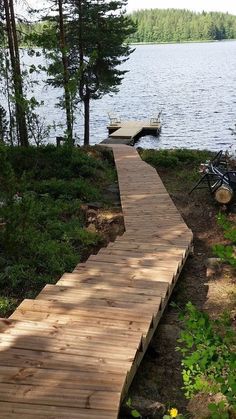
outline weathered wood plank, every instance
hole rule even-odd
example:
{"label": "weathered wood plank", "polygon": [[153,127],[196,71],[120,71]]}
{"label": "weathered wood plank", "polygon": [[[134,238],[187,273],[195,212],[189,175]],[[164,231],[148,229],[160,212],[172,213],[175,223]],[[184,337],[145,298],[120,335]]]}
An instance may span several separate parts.
{"label": "weathered wood plank", "polygon": [[88,390],[73,388],[68,389],[57,386],[54,388],[47,385],[45,380],[44,386],[31,385],[0,383],[0,401],[20,403],[24,400],[27,403],[37,404],[40,400],[40,404],[48,406],[52,405],[65,407],[68,406],[76,408],[116,411],[118,410],[120,399],[120,392],[115,392],[111,390],[109,392],[97,390]]}
{"label": "weathered wood plank", "polygon": [[0,409],[3,419],[60,419],[99,419],[97,418],[106,419],[117,419],[117,411],[108,411],[93,409],[84,409],[72,408],[69,406],[64,407],[58,406],[43,406],[38,400],[38,404],[16,403],[0,402]]}
{"label": "weathered wood plank", "polygon": [[32,385],[44,385],[46,380],[47,386],[59,386],[62,388],[71,389],[86,389],[95,390],[98,388],[102,391],[109,391],[112,389],[118,393],[124,384],[124,375],[120,373],[113,374],[84,371],[72,371],[48,369],[46,370],[42,368],[28,367],[23,368],[14,366],[0,366],[0,383]]}

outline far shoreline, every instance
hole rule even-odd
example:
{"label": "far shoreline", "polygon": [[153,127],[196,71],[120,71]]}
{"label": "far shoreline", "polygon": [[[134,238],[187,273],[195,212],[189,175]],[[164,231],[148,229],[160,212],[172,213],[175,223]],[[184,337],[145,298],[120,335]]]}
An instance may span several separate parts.
{"label": "far shoreline", "polygon": [[236,37],[232,39],[213,40],[200,40],[178,41],[160,42],[130,42],[129,45],[139,46],[140,45],[170,45],[183,44],[187,44],[206,43],[213,43],[230,42],[234,42],[236,41]]}

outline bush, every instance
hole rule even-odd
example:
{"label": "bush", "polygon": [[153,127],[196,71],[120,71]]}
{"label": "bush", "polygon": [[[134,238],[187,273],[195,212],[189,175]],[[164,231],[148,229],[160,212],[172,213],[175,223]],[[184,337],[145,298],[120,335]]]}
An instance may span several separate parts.
{"label": "bush", "polygon": [[224,232],[224,237],[230,242],[226,245],[218,244],[213,246],[213,250],[214,254],[220,258],[223,262],[227,263],[233,267],[234,268],[236,268],[236,253],[235,249],[236,243],[236,228],[235,223],[228,221],[227,217],[223,214],[219,214],[217,218],[218,225],[221,226]]}
{"label": "bush", "polygon": [[140,154],[143,160],[157,168],[159,167],[168,168],[174,168],[183,164],[187,165],[192,164],[198,165],[203,162],[210,157],[212,153],[208,151],[181,149],[177,149],[175,150],[141,150]]}
{"label": "bush", "polygon": [[13,310],[16,303],[17,302],[12,299],[7,298],[5,297],[1,297],[0,295],[0,315],[3,317],[7,316]]}
{"label": "bush", "polygon": [[[235,352],[236,338],[235,331],[228,316],[222,316],[216,320],[211,320],[207,314],[199,311],[189,302],[186,307],[186,312],[180,316],[183,323],[183,330],[179,342],[182,345],[176,349],[183,354],[182,365],[183,368],[182,373],[186,398],[191,398],[196,392],[205,392],[213,394],[221,393],[226,398],[229,408],[236,412],[236,356]],[[211,418],[221,418],[229,416],[216,416],[218,411],[225,407],[223,402],[223,406],[213,405],[209,406],[211,412],[216,414]]]}
{"label": "bush", "polygon": [[22,148],[14,147],[6,147],[7,158],[12,166],[14,171],[19,178],[25,171],[29,173],[32,179],[44,179],[44,180],[52,178],[63,179],[71,179],[80,177],[84,177],[92,179],[101,178],[105,177],[106,172],[112,169],[112,163],[108,160],[101,158],[102,154],[97,152],[92,154],[87,152],[83,149],[78,148],[58,147],[47,145],[48,146]]}
{"label": "bush", "polygon": [[0,230],[0,285],[4,294],[0,307],[0,315],[5,315],[14,307],[11,298],[21,299],[27,297],[34,297],[46,283],[55,283],[65,271],[71,271],[88,252],[102,241],[101,235],[84,230],[84,213],[80,210],[82,201],[103,200],[102,190],[105,182],[113,177],[115,173],[110,161],[103,157],[100,151],[90,149],[86,151],[78,149],[58,148],[51,146],[35,148],[31,147],[26,149],[0,146],[0,164],[0,219],[5,220]]}
{"label": "bush", "polygon": [[74,198],[79,198],[83,201],[101,199],[101,194],[98,189],[89,182],[83,179],[65,180],[53,178],[49,180],[43,180],[34,184],[29,186],[30,188],[33,187],[33,190],[39,194],[47,194],[54,198],[58,198],[61,197],[69,199]]}

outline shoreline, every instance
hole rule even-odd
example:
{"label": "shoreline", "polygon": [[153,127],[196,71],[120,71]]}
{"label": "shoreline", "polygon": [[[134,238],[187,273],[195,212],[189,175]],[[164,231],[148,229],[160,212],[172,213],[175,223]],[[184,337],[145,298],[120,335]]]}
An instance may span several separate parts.
{"label": "shoreline", "polygon": [[130,42],[129,45],[138,45],[136,46],[143,45],[163,45],[188,44],[205,43],[209,43],[228,42],[236,42],[236,38],[234,38],[232,39],[213,40],[194,40],[178,41],[160,42]]}

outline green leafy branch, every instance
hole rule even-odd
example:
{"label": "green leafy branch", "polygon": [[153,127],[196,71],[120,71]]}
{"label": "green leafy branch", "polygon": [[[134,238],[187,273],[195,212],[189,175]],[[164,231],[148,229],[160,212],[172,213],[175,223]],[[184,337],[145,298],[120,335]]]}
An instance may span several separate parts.
{"label": "green leafy branch", "polygon": [[190,398],[196,393],[201,391],[214,394],[221,392],[225,397],[229,406],[236,410],[236,355],[235,351],[236,341],[236,334],[232,327],[228,318],[224,316],[216,320],[211,320],[207,314],[199,311],[196,308],[191,302],[186,305],[186,313],[181,313],[180,317],[183,323],[183,330],[178,341],[181,345],[176,349],[183,354],[182,367],[182,373],[186,398]]}
{"label": "green leafy branch", "polygon": [[215,255],[221,259],[221,261],[225,262],[232,266],[234,268],[236,268],[236,227],[234,223],[228,220],[226,216],[225,215],[220,213],[217,218],[217,222],[219,226],[221,226],[224,231],[224,235],[225,239],[229,240],[230,243],[226,245],[218,244],[214,246],[213,247],[213,251]]}

